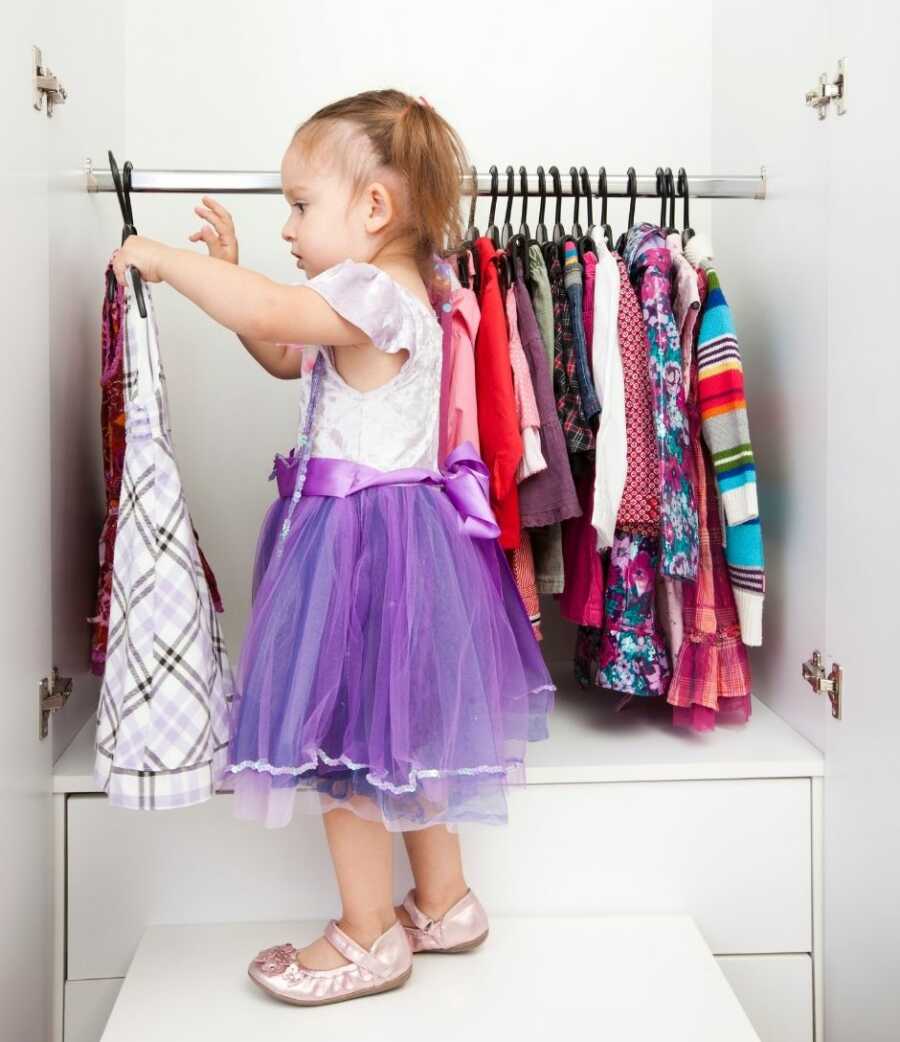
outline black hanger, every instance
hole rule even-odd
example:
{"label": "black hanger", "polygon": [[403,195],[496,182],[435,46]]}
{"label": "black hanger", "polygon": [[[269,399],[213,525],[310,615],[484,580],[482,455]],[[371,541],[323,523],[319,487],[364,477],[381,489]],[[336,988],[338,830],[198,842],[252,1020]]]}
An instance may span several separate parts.
{"label": "black hanger", "polygon": [[535,230],[535,243],[542,245],[547,242],[549,238],[546,226],[544,222],[544,218],[546,198],[546,189],[545,172],[542,165],[538,165],[537,169],[540,203],[539,210],[538,223]]}
{"label": "black hanger", "polygon": [[664,173],[667,193],[669,201],[669,205],[668,224],[666,230],[668,234],[678,230],[675,226],[675,205],[676,191],[674,177],[671,168],[666,167]]}
{"label": "black hanger", "polygon": [[554,256],[562,265],[564,257],[564,249],[563,245],[566,235],[566,230],[561,222],[562,192],[560,172],[554,164],[548,169],[553,181],[553,188],[556,199],[555,221],[551,240],[542,244],[542,250],[548,270]]}
{"label": "black hanger", "polygon": [[581,191],[578,178],[578,173],[575,167],[571,166],[569,171],[571,191],[574,198],[573,211],[573,218],[572,229],[570,233],[570,237],[577,240],[582,236],[583,232],[579,220],[579,210]]}
{"label": "black hanger", "polygon": [[495,222],[495,215],[498,191],[498,168],[493,164],[489,169],[491,177],[491,202],[489,214],[489,226],[484,234],[491,239],[496,249],[500,247],[500,234]]}
{"label": "black hanger", "polygon": [[469,261],[472,260],[472,283],[471,287],[477,294],[480,289],[480,274],[476,249],[474,244],[480,233],[475,223],[476,209],[478,194],[478,174],[477,169],[473,164],[470,168],[471,185],[472,189],[468,223],[464,238],[457,251],[457,265],[459,281],[463,287],[470,288],[469,275]]}
{"label": "black hanger", "polygon": [[689,188],[688,179],[685,168],[681,167],[678,173],[677,190],[679,195],[683,197],[683,222],[682,241],[684,247],[688,242],[695,234],[694,230],[690,227],[689,210]]}
{"label": "black hanger", "polygon": [[588,172],[586,167],[582,166],[579,170],[579,175],[585,196],[588,215],[588,227],[587,231],[580,240],[580,248],[582,255],[589,251],[598,254],[598,250],[594,236],[595,228],[593,221],[592,194]]}
{"label": "black hanger", "polygon": [[611,226],[607,222],[608,196],[608,185],[607,174],[605,166],[601,166],[598,173],[598,194],[601,199],[601,213],[600,218],[601,226],[606,243],[609,250],[613,251],[615,247]]}
{"label": "black hanger", "polygon": [[519,167],[520,191],[522,202],[519,231],[513,236],[507,245],[507,249],[512,261],[512,275],[514,279],[517,274],[515,260],[518,258],[521,267],[523,278],[527,279],[529,271],[529,247],[532,241],[527,220],[528,186],[528,177],[525,165]]}
{"label": "black hanger", "polygon": [[[132,163],[126,162],[125,166],[125,186],[120,174],[118,166],[110,149],[108,153],[110,168],[117,195],[123,220],[122,245],[130,235],[137,235],[133,220],[130,197]],[[143,286],[140,273],[132,266],[132,275],[139,312],[142,318],[148,318],[143,294]],[[115,294],[115,280],[114,276],[108,276],[107,295],[111,301]]]}
{"label": "black hanger", "polygon": [[470,168],[470,174],[472,181],[472,191],[469,215],[468,226],[465,233],[465,240],[473,242],[480,236],[479,230],[475,224],[476,210],[476,206],[478,194],[478,175],[476,166],[472,165]]}
{"label": "black hanger", "polygon": [[527,173],[525,166],[523,165],[519,167],[520,189],[520,193],[522,197],[522,207],[520,221],[519,234],[523,235],[526,240],[530,240],[530,233],[527,221],[528,188]]}
{"label": "black hanger", "polygon": [[507,246],[507,251],[510,257],[512,279],[515,280],[517,274],[515,262],[517,258],[521,266],[522,276],[527,282],[529,275],[529,247],[530,241],[527,235],[518,231],[512,238]]}
{"label": "black hanger", "polygon": [[503,226],[501,230],[501,246],[506,247],[506,246],[515,233],[511,221],[513,201],[515,193],[514,170],[513,166],[509,165],[506,168],[506,187],[507,203]]}
{"label": "black hanger", "polygon": [[620,256],[624,256],[625,244],[626,244],[628,231],[634,226],[637,195],[637,177],[635,168],[630,166],[627,170],[627,190],[630,201],[628,223],[626,230],[621,233],[616,245],[616,251]]}
{"label": "black hanger", "polygon": [[478,234],[478,230],[474,223],[475,217],[475,207],[477,200],[477,169],[473,164],[470,168],[471,190],[471,199],[469,211],[468,225],[464,233],[463,238],[455,251],[457,262],[457,274],[461,286],[469,289],[469,249]]}
{"label": "black hanger", "polygon": [[511,257],[508,251],[509,243],[516,234],[511,223],[512,210],[515,193],[515,172],[513,166],[507,164],[506,171],[506,189],[507,203],[503,226],[501,230],[500,240],[504,253],[502,260],[505,271],[507,286],[511,286],[514,278],[514,274]]}
{"label": "black hanger", "polygon": [[664,171],[662,167],[656,167],[656,194],[661,200],[661,205],[660,218],[658,224],[660,230],[664,232],[666,221],[666,208],[668,200],[667,192],[667,188]]}

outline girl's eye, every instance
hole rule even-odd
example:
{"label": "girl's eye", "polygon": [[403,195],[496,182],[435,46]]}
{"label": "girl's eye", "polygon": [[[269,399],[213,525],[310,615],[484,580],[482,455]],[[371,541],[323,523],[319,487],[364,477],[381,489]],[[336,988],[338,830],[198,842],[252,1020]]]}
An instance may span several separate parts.
{"label": "girl's eye", "polygon": [[294,204],[295,206],[300,208],[300,212],[302,213],[306,210],[305,209],[306,204],[299,202],[298,202]]}

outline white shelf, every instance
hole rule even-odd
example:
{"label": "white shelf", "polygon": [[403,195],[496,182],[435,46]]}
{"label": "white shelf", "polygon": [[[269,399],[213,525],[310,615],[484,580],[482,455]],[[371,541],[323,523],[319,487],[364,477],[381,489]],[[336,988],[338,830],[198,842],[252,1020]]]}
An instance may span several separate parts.
{"label": "white shelf", "polygon": [[478,950],[458,956],[415,955],[412,976],[399,990],[321,1007],[295,1007],[270,998],[248,979],[246,966],[259,949],[289,940],[300,948],[320,933],[323,921],[282,922],[148,927],[142,938],[100,1042],[178,1042],[215,1035],[216,1042],[244,1042],[248,1039],[314,1037],[319,1042],[363,1038],[370,1042],[396,1039],[401,1022],[432,1042],[512,1036],[525,1042],[568,1035],[631,1042],[660,1038],[673,1042],[759,1042],[759,1038],[689,915],[561,917],[492,917],[490,938]]}
{"label": "white shelf", "polygon": [[[759,700],[754,698],[751,718],[747,725],[728,725],[700,735],[672,727],[670,708],[657,700],[633,701],[622,711],[615,712],[616,697],[596,688],[583,692],[573,679],[567,679],[570,665],[553,670],[559,688],[555,708],[549,720],[550,739],[530,744],[527,753],[527,777],[529,784],[793,777],[816,777],[824,774],[823,755]],[[92,778],[95,721],[90,718],[54,766],[54,793],[83,793],[99,791]]]}

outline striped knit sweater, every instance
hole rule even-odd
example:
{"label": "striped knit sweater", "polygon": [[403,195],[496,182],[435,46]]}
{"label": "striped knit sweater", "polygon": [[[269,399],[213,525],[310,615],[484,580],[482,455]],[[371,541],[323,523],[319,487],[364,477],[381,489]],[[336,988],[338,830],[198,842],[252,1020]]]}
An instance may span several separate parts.
{"label": "striped knit sweater", "polygon": [[698,392],[703,434],[711,453],[724,523],[725,554],[739,615],[743,642],[748,645],[762,644],[762,612],[765,589],[765,574],[762,535],[758,507],[755,463],[751,444],[745,397],[742,362],[732,317],[717,274],[707,256],[699,259],[707,271],[708,291],[701,318],[697,351],[698,369]]}

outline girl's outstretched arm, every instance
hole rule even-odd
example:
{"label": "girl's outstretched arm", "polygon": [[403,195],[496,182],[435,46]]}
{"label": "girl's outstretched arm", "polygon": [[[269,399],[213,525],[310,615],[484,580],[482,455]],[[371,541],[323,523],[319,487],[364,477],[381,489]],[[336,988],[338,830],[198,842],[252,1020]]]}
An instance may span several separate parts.
{"label": "girl's outstretched arm", "polygon": [[218,323],[251,341],[318,344],[349,346],[366,343],[368,338],[360,329],[339,315],[318,293],[303,286],[283,285],[259,273],[216,258],[177,248],[140,236],[130,236],[114,256],[114,267],[118,280],[123,283],[125,267],[132,264],[148,282],[164,281],[196,304]]}
{"label": "girl's outstretched arm", "polygon": [[187,250],[169,247],[163,255],[160,271],[161,278],[195,303],[220,324],[249,339],[273,343],[299,343],[347,346],[368,342],[365,333],[336,313],[319,294],[302,286],[283,285],[257,272]]}

